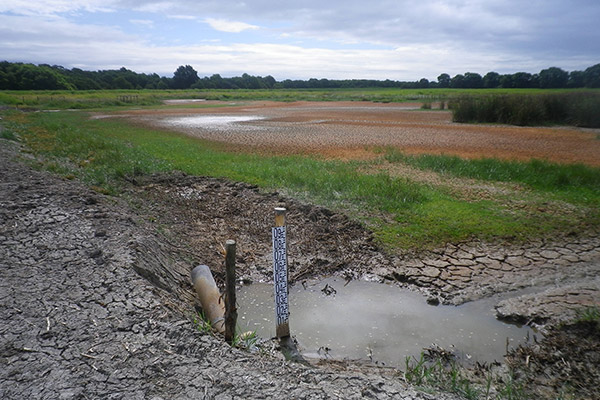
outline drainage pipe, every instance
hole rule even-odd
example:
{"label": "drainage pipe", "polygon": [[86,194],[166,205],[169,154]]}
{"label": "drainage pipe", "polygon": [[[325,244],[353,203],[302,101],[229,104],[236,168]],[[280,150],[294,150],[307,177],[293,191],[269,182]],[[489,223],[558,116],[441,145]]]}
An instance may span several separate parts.
{"label": "drainage pipe", "polygon": [[210,322],[213,329],[220,333],[224,333],[225,329],[224,318],[225,309],[224,302],[209,267],[205,265],[199,265],[191,271],[191,280],[198,296],[206,317]]}

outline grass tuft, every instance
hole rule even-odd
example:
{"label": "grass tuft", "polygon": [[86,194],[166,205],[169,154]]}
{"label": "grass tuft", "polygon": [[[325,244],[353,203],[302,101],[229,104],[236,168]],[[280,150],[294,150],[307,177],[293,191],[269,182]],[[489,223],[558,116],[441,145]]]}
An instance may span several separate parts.
{"label": "grass tuft", "polygon": [[581,309],[576,310],[576,317],[575,322],[582,322],[600,324],[600,308],[596,306],[592,307],[588,307]]}
{"label": "grass tuft", "polygon": [[404,377],[406,381],[425,390],[432,389],[456,394],[466,399],[472,400],[483,399],[508,400],[523,400],[528,398],[523,385],[515,380],[514,376],[510,373],[506,376],[494,376],[489,371],[484,382],[477,382],[469,377],[464,369],[454,361],[438,357],[428,358],[422,352],[419,359],[409,357],[405,358],[405,366]]}

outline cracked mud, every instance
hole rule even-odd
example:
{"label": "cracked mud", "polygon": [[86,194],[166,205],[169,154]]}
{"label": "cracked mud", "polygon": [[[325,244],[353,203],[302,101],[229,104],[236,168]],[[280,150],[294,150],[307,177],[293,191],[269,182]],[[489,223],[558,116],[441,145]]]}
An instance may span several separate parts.
{"label": "cracked mud", "polygon": [[[440,398],[415,391],[404,383],[398,371],[339,364],[316,368],[286,362],[270,353],[253,354],[232,348],[212,335],[199,333],[190,320],[192,294],[188,280],[195,256],[156,235],[139,216],[120,200],[99,195],[75,182],[62,180],[47,173],[35,171],[14,159],[18,152],[13,144],[2,140],[0,147],[0,397],[4,399],[195,399],[274,398],[317,399],[322,398],[427,399]],[[229,187],[225,182],[211,182],[217,186]],[[448,400],[456,397],[443,395]]]}
{"label": "cracked mud", "polygon": [[0,141],[0,397],[12,399],[99,398],[157,399],[190,398],[345,398],[406,399],[455,398],[450,395],[429,395],[409,388],[398,371],[368,365],[327,363],[311,367],[284,362],[276,353],[252,354],[232,348],[213,336],[198,332],[190,320],[195,299],[189,280],[189,271],[200,262],[209,265],[220,282],[223,277],[222,243],[234,237],[238,243],[237,257],[238,275],[244,282],[270,280],[270,231],[273,207],[284,202],[287,207],[290,243],[290,277],[294,281],[335,274],[351,279],[367,278],[393,281],[428,293],[430,302],[459,303],[504,292],[505,297],[497,306],[498,317],[546,326],[547,336],[535,349],[518,350],[511,360],[516,364],[530,365],[531,382],[552,393],[560,383],[556,350],[576,369],[569,377],[584,395],[598,374],[598,335],[591,332],[584,343],[572,339],[583,335],[575,328],[561,329],[559,323],[572,318],[580,307],[599,305],[600,236],[592,233],[512,248],[472,241],[418,254],[389,255],[378,250],[369,232],[345,216],[272,193],[262,193],[254,186],[215,179],[176,175],[148,176],[131,186],[121,198],[109,198],[89,190],[77,182],[63,180],[48,173],[33,170],[24,163],[15,143]]}

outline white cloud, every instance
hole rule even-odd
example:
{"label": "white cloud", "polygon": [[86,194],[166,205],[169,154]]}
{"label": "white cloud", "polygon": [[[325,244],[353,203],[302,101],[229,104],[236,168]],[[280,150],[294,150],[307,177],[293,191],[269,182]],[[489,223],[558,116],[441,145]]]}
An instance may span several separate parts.
{"label": "white cloud", "polygon": [[190,15],[169,15],[166,17],[171,19],[188,20],[196,20],[197,18],[196,16]]}
{"label": "white cloud", "polygon": [[452,75],[469,70],[487,72],[488,65],[502,66],[502,57],[467,51],[458,47],[450,48],[432,45],[405,46],[394,49],[351,49],[343,50],[318,47],[303,47],[299,45],[262,43],[240,44],[208,43],[190,46],[156,46],[125,33],[115,27],[75,25],[65,20],[34,24],[29,16],[16,19],[0,15],[0,37],[4,38],[0,51],[10,61],[58,64],[69,68],[76,67],[90,70],[119,68],[124,66],[138,72],[153,73],[170,76],[179,65],[192,65],[202,76],[218,73],[224,76],[238,76],[245,72],[255,75],[272,75],[279,79],[303,79],[314,78],[347,79],[356,78],[377,79],[416,80],[424,77],[434,81],[440,73],[446,72]]}
{"label": "white cloud", "polygon": [[[173,11],[173,9],[178,7],[179,2],[175,1],[151,1],[147,2],[141,1],[133,1],[130,6],[133,10],[137,11],[153,13],[163,13]],[[127,9],[129,8],[127,2],[123,2],[122,6]]]}
{"label": "white cloud", "polygon": [[[550,66],[557,66],[568,70],[583,69],[600,61],[600,29],[596,20],[600,12],[600,2],[593,0],[541,0],[526,2],[519,0],[381,0],[374,2],[359,0],[299,0],[292,2],[269,0],[25,0],[0,1],[0,56],[5,60],[56,64],[93,70],[125,66],[139,72],[153,72],[169,75],[180,65],[191,64],[201,74],[239,75],[244,72],[259,75],[274,75],[277,79],[298,78],[362,78],[414,80],[424,77],[433,81],[442,71],[453,75],[469,71],[483,74],[492,70],[502,73],[522,71],[537,72]],[[162,29],[148,30],[138,35],[129,32],[138,32],[131,24],[151,26],[152,21]],[[221,33],[239,33],[254,30],[253,35],[230,35]],[[112,10],[111,19],[97,13]]]}
{"label": "white cloud", "polygon": [[202,20],[214,29],[218,31],[232,33],[239,33],[246,30],[255,30],[260,28],[254,25],[248,24],[243,22],[231,21],[224,19],[207,18]]}
{"label": "white cloud", "polygon": [[146,26],[144,27],[152,28],[154,25],[154,21],[145,19],[130,19],[129,22],[135,25]]}
{"label": "white cloud", "polygon": [[99,12],[110,12],[115,10],[110,6],[116,1],[112,0],[82,0],[78,1],[66,0],[11,0],[9,1],[4,1],[0,3],[0,13],[10,12],[18,15],[39,16],[50,16],[62,13],[82,11]]}

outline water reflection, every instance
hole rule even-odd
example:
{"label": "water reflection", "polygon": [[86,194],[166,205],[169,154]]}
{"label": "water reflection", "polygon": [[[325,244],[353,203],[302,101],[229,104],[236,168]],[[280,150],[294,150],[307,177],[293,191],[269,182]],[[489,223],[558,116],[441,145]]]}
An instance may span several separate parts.
{"label": "water reflection", "polygon": [[[390,285],[355,280],[345,286],[345,281],[332,278],[305,287],[300,285],[290,288],[290,328],[293,336],[297,337],[302,354],[308,357],[327,357],[371,360],[388,365],[401,366],[407,356],[414,356],[418,358],[423,349],[436,345],[453,352],[463,361],[491,362],[495,360],[501,361],[507,346],[515,347],[534,334],[529,327],[520,327],[498,321],[494,316],[493,309],[494,301],[482,300],[459,306],[429,306],[422,295]],[[275,335],[273,287],[267,284],[254,284],[242,288],[238,295],[238,323],[242,330],[254,330],[262,337],[269,338]]]}

